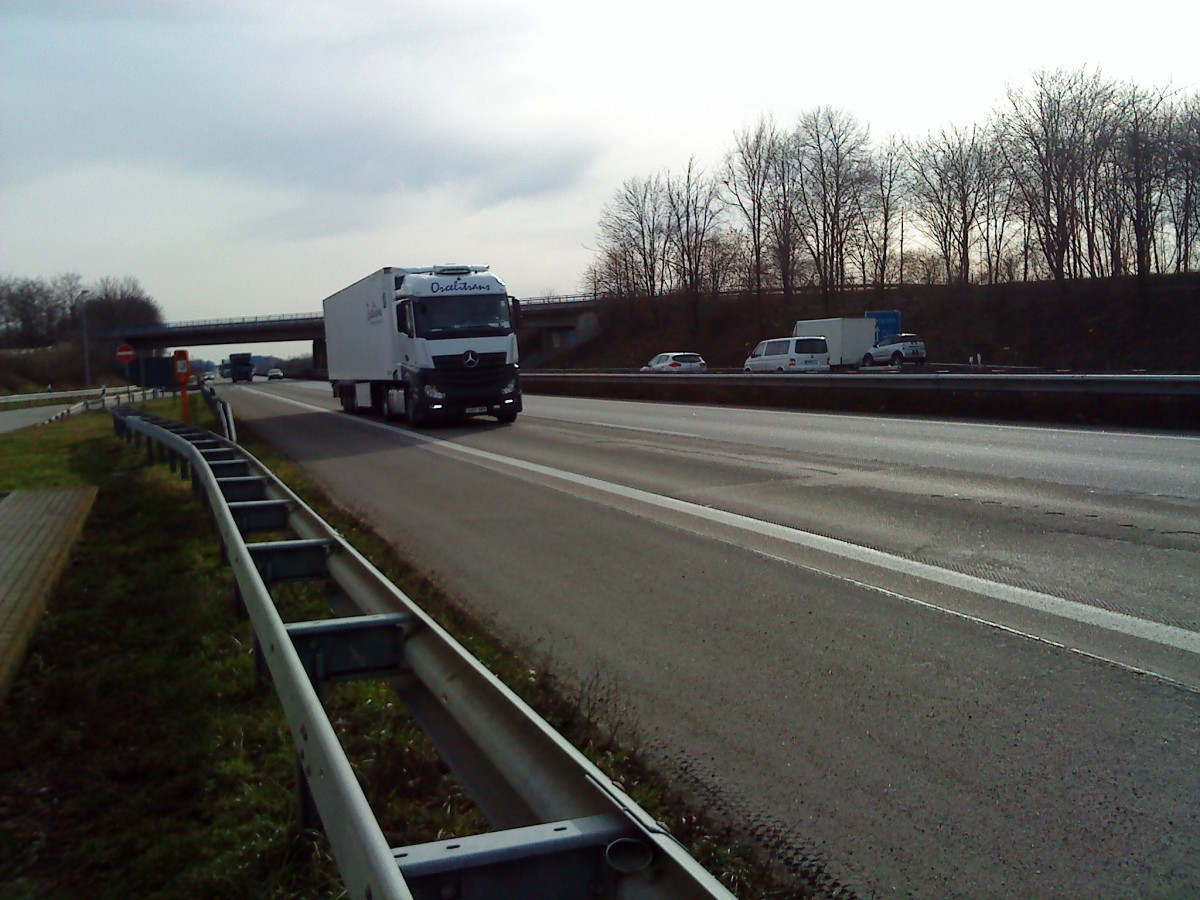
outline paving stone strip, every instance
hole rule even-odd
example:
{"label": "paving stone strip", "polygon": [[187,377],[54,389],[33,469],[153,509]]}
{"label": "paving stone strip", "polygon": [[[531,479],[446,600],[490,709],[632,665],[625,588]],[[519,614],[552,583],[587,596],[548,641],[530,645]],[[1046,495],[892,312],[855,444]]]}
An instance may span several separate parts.
{"label": "paving stone strip", "polygon": [[96,497],[97,488],[90,486],[82,488],[49,490],[20,490],[0,496],[0,703],[4,699],[22,663],[28,643],[44,611],[47,599],[70,557],[71,550],[79,536]]}

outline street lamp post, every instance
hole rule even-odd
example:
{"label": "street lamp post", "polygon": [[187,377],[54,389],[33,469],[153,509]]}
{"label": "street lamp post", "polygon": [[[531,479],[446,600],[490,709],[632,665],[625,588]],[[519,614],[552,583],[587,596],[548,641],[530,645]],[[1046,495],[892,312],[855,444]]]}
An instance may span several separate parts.
{"label": "street lamp post", "polygon": [[82,289],[76,299],[76,307],[79,311],[82,325],[82,333],[85,376],[85,388],[90,389],[91,385],[90,358],[90,349],[88,335],[86,309],[86,295],[90,293],[90,289]]}

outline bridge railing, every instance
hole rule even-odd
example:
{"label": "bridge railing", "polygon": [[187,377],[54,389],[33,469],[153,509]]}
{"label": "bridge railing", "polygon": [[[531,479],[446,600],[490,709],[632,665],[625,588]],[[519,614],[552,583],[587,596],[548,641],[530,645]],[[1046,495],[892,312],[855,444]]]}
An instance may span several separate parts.
{"label": "bridge railing", "polygon": [[108,336],[132,335],[176,329],[216,327],[230,325],[243,325],[266,324],[285,322],[299,322],[324,319],[322,312],[314,312],[216,319],[122,326]]}

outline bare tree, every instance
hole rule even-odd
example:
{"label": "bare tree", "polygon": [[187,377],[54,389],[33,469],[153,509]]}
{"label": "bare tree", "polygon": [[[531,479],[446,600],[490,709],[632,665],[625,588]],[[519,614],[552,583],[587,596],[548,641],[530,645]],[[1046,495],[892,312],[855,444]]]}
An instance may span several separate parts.
{"label": "bare tree", "polygon": [[1118,98],[1117,138],[1114,148],[1115,168],[1119,193],[1132,229],[1134,247],[1135,273],[1143,286],[1152,270],[1152,252],[1169,189],[1173,148],[1171,138],[1174,125],[1168,93],[1163,90],[1147,90],[1131,84],[1124,87]]}
{"label": "bare tree", "polygon": [[725,291],[744,288],[749,282],[746,275],[752,276],[756,268],[750,257],[744,235],[735,229],[718,228],[710,237],[705,246],[704,261],[705,290],[714,297]]}
{"label": "bare tree", "polygon": [[977,223],[982,252],[985,283],[1017,280],[1018,266],[1013,247],[1016,206],[1013,187],[1008,173],[1001,161],[998,136],[994,127],[985,132],[981,138],[979,175],[980,179],[980,208]]}
{"label": "bare tree", "polygon": [[1179,105],[1173,117],[1174,125],[1172,138],[1173,158],[1170,167],[1170,179],[1168,187],[1168,214],[1173,235],[1173,267],[1176,272],[1192,271],[1193,264],[1199,266],[1200,236],[1200,94],[1194,94]]}
{"label": "bare tree", "polygon": [[49,280],[11,277],[0,278],[0,346],[32,348],[46,346],[60,340],[75,337],[76,303],[84,290],[81,276],[75,273],[62,273]]}
{"label": "bare tree", "polygon": [[801,115],[795,134],[795,144],[800,172],[797,210],[799,214],[798,231],[812,261],[820,285],[827,299],[831,289],[847,284],[847,247],[861,226],[863,198],[871,179],[869,132],[850,113],[830,107],[821,107]]}
{"label": "bare tree", "polygon": [[87,311],[89,326],[94,335],[117,331],[122,327],[162,323],[161,310],[156,302],[142,287],[134,276],[117,277],[102,277],[92,288],[88,298]]}
{"label": "bare tree", "polygon": [[665,196],[668,214],[667,244],[670,249],[670,261],[677,275],[677,283],[684,293],[690,309],[693,329],[699,327],[699,302],[704,279],[707,245],[712,239],[719,213],[718,196],[715,181],[700,171],[693,157],[688,163],[684,173],[678,177],[667,174],[665,185]]}
{"label": "bare tree", "polygon": [[659,323],[660,315],[657,301],[662,292],[667,272],[665,262],[668,215],[661,177],[656,175],[645,179],[633,178],[627,179],[609,204],[604,207],[600,223],[600,242],[605,253],[616,257],[619,263],[611,267],[621,272],[628,281],[631,295],[645,297],[649,302],[655,323]]}
{"label": "bare tree", "polygon": [[1082,199],[1086,189],[1085,169],[1096,157],[1093,149],[1110,106],[1111,89],[1097,76],[1082,70],[1072,73],[1042,71],[1034,75],[1034,89],[1030,92],[1009,88],[1006,108],[999,116],[1005,162],[1052,278],[1059,280],[1082,274],[1080,247]]}
{"label": "bare tree", "polygon": [[42,280],[7,276],[0,280],[0,324],[3,346],[17,348],[34,348],[46,346],[53,342],[57,330],[52,313],[52,294],[48,285]]}
{"label": "bare tree", "polygon": [[893,267],[898,268],[898,254],[892,245],[902,214],[903,184],[902,175],[905,163],[903,143],[893,135],[874,152],[871,168],[871,183],[868,190],[864,190],[862,203],[864,250],[867,261],[863,277],[882,287],[889,283]]}
{"label": "bare tree", "polygon": [[802,243],[799,231],[798,199],[800,175],[800,164],[794,135],[778,134],[769,146],[769,179],[767,187],[765,214],[768,228],[770,257],[785,298],[790,298],[796,288]]}
{"label": "bare tree", "polygon": [[779,141],[778,130],[770,116],[762,116],[754,128],[747,128],[735,135],[734,148],[726,157],[723,185],[725,189],[724,200],[740,214],[740,219],[745,225],[750,252],[751,270],[751,282],[757,301],[760,324],[764,324],[763,298],[765,274],[764,256],[768,234],[768,215],[772,154]]}
{"label": "bare tree", "polygon": [[971,277],[972,252],[978,239],[979,219],[984,200],[985,178],[982,137],[974,126],[967,130],[951,128],[918,144],[911,151],[911,195],[913,208],[923,230],[942,254],[947,282],[968,283]]}

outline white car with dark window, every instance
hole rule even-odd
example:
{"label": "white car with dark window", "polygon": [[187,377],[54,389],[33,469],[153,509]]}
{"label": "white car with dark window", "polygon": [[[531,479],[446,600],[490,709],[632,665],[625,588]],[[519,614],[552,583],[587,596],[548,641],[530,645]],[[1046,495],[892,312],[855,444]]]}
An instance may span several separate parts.
{"label": "white car with dark window", "polygon": [[284,374],[280,368],[270,368],[267,374],[268,380],[281,380],[284,378]]}
{"label": "white car with dark window", "polygon": [[675,373],[707,373],[707,365],[705,361],[698,353],[688,352],[669,352],[658,354],[639,370],[644,373],[650,372]]}
{"label": "white car with dark window", "polygon": [[917,334],[909,333],[901,333],[885,337],[875,343],[865,354],[862,361],[863,368],[875,365],[891,365],[900,367],[904,362],[922,366],[926,363],[926,346]]}
{"label": "white car with dark window", "polygon": [[830,353],[827,339],[823,336],[797,336],[764,340],[757,345],[743,364],[743,371],[747,373],[826,373],[831,371]]}

